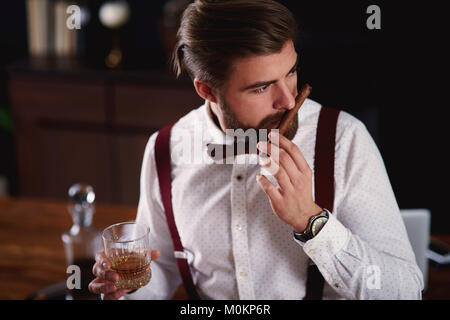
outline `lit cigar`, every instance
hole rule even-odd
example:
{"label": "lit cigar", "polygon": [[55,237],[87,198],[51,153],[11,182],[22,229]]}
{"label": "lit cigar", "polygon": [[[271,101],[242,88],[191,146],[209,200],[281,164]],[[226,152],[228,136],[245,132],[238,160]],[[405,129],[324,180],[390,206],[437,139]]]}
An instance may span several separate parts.
{"label": "lit cigar", "polygon": [[295,100],[296,100],[296,103],[293,109],[287,111],[281,120],[279,127],[279,134],[280,134],[284,135],[291,122],[295,117],[300,108],[310,93],[312,88],[309,84],[305,84],[301,89]]}

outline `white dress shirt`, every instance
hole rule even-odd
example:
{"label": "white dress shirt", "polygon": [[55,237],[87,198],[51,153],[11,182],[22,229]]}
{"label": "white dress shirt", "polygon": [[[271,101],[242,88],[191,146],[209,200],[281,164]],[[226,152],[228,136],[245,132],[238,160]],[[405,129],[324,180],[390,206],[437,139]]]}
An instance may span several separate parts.
{"label": "white dress shirt", "polygon": [[[362,122],[344,111],[340,113],[337,125],[335,155],[335,192],[334,209],[329,220],[316,237],[304,243],[294,239],[292,228],[276,217],[271,208],[269,200],[256,181],[256,175],[262,170],[254,155],[240,155],[236,164],[205,163],[204,157],[207,143],[225,143],[225,135],[212,121],[208,101],[202,106],[192,111],[177,122],[172,129],[171,141],[172,159],[172,199],[174,215],[181,241],[188,255],[188,260],[198,292],[202,299],[302,299],[305,295],[306,275],[309,257],[317,266],[325,279],[324,299],[421,299],[423,277],[417,265],[383,161],[376,145]],[[152,248],[161,250],[161,257],[151,263],[153,275],[149,284],[124,298],[129,299],[170,299],[182,281],[178,270],[161,200],[154,155],[155,133],[150,138],[145,150],[141,175],[141,191],[136,221],[150,225]],[[299,126],[293,141],[300,149],[312,170],[314,171],[314,152],[320,104],[307,99],[298,114]],[[180,149],[186,150],[186,137],[193,138],[191,156],[195,161],[182,161]]]}

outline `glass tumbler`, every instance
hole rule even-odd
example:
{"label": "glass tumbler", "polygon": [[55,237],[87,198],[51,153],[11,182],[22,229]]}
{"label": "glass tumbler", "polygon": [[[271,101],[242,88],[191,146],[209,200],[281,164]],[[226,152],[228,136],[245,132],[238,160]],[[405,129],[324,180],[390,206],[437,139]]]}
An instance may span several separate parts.
{"label": "glass tumbler", "polygon": [[105,253],[111,264],[111,269],[119,275],[119,279],[115,284],[117,288],[133,290],[143,287],[150,281],[152,275],[150,266],[151,260],[151,250],[149,240],[150,228],[134,222],[124,222],[116,224],[110,226],[103,231],[102,235]]}

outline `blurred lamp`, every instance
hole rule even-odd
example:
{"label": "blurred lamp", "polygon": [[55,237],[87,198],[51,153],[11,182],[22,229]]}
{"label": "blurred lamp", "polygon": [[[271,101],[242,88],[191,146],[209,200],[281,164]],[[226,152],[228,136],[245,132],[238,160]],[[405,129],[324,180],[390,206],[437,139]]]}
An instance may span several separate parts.
{"label": "blurred lamp", "polygon": [[[130,9],[128,3],[125,1],[108,1],[101,6],[99,10],[99,18],[102,24],[106,27],[115,31],[120,28],[128,22],[130,15]],[[111,50],[105,59],[105,64],[110,68],[117,68],[121,64],[123,55],[120,47],[118,34],[116,32],[113,36],[113,41]]]}
{"label": "blurred lamp", "polygon": [[106,27],[112,29],[117,29],[123,26],[129,19],[130,11],[128,3],[124,1],[108,1],[101,6],[99,10],[99,17],[102,24]]}

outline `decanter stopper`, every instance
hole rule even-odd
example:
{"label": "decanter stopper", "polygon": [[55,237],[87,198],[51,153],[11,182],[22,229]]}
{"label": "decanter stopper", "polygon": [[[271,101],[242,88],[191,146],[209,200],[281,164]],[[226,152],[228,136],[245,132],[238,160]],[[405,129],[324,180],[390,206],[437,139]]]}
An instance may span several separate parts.
{"label": "decanter stopper", "polygon": [[76,183],[69,188],[68,192],[69,200],[69,210],[72,215],[75,224],[87,226],[91,225],[92,221],[92,217],[94,213],[95,209],[94,200],[95,202],[95,193],[93,187],[87,184],[80,183]]}

